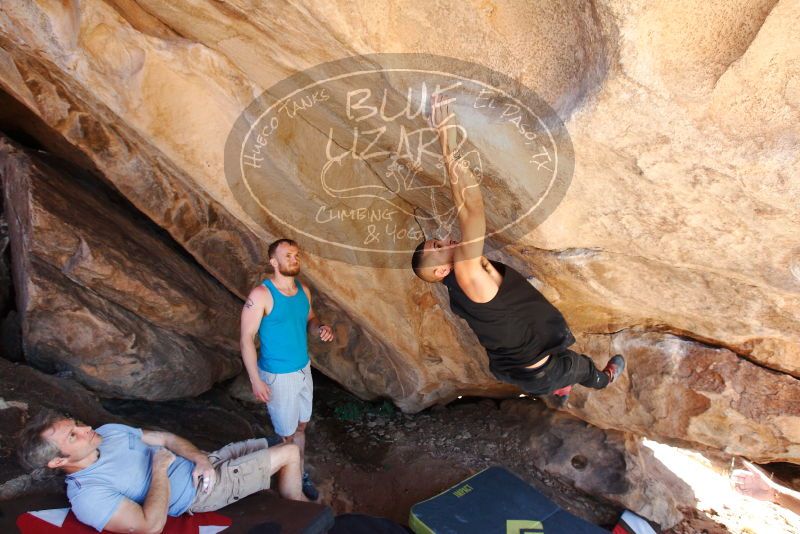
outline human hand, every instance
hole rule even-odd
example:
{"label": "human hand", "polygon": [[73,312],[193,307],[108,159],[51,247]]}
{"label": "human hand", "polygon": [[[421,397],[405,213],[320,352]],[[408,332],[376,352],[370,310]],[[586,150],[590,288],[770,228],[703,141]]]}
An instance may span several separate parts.
{"label": "human hand", "polygon": [[198,488],[201,479],[202,481],[202,489],[205,494],[211,492],[216,482],[216,472],[207,456],[204,455],[195,459],[195,467],[192,473],[194,484]]}
{"label": "human hand", "polygon": [[252,391],[255,397],[260,401],[266,403],[270,401],[271,392],[269,387],[264,381],[259,378],[251,379],[251,383]]}
{"label": "human hand", "polygon": [[172,463],[176,458],[174,454],[166,448],[160,448],[155,451],[152,461],[153,470],[166,470]]}
{"label": "human hand", "polygon": [[332,328],[328,325],[321,325],[319,328],[319,335],[320,339],[324,342],[328,342],[332,341],[334,337]]}
{"label": "human hand", "polygon": [[765,472],[749,462],[744,461],[746,470],[740,469],[734,470],[731,475],[732,484],[735,490],[742,494],[758,500],[773,502],[776,494],[773,483]]}

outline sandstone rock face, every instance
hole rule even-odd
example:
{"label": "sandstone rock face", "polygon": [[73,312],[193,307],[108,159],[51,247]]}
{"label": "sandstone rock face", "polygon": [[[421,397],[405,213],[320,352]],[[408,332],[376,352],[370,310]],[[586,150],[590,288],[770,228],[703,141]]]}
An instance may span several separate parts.
{"label": "sandstone rock face", "polygon": [[12,282],[10,264],[10,256],[8,253],[9,245],[8,226],[4,214],[0,213],[0,317],[5,317],[12,305],[10,296]]}
{"label": "sandstone rock face", "polygon": [[606,428],[622,428],[666,442],[702,444],[730,455],[742,455],[764,462],[779,458],[797,463],[800,456],[799,397],[797,379],[774,371],[767,371],[726,349],[710,347],[669,334],[625,331],[606,336],[589,335],[578,346],[591,354],[607,351],[625,354],[629,366],[627,374],[611,387],[600,392],[587,393],[586,389],[577,387],[568,404],[568,411],[590,422]]}
{"label": "sandstone rock face", "polygon": [[[139,209],[164,229],[231,291],[241,296],[263,275],[266,245],[284,229],[254,220],[232,194],[224,177],[224,140],[242,110],[264,90],[296,71],[356,53],[417,52],[445,54],[484,64],[532,88],[564,118],[574,149],[574,176],[558,209],[532,232],[510,244],[498,239],[499,256],[533,275],[565,315],[582,344],[623,331],[632,358],[629,381],[596,397],[639,406],[635,413],[623,410],[612,418],[587,404],[573,405],[574,412],[600,425],[665,436],[763,459],[798,461],[797,414],[784,405],[759,412],[777,383],[779,400],[796,404],[800,393],[795,377],[800,376],[800,258],[797,178],[800,106],[797,32],[800,10],[796,2],[633,3],[605,0],[580,7],[564,2],[537,6],[512,1],[473,5],[453,1],[434,8],[413,2],[315,2],[313,7],[286,6],[270,11],[243,2],[105,2],[94,0],[78,5],[18,3],[0,9],[0,85],[51,131],[43,142],[72,145]],[[425,285],[407,272],[347,264],[309,255],[303,268],[325,319],[335,324],[338,336],[334,346],[313,346],[316,367],[363,397],[386,396],[410,412],[464,394],[504,395],[511,392],[488,375],[484,353],[463,323],[449,313],[443,289]],[[517,152],[501,150],[481,113],[463,110],[463,120],[491,175],[485,190],[490,225],[498,224],[519,206],[502,200],[519,192],[524,206],[528,184],[518,173]],[[325,192],[311,188],[307,174],[318,162],[299,149],[324,144],[328,127],[340,128],[341,112],[311,116],[311,125],[276,139],[285,158],[271,162],[283,181],[276,198],[281,202],[303,202]],[[684,349],[706,355],[691,366],[691,407],[661,415],[659,396],[687,383],[676,375],[674,343],[662,343],[665,332],[708,345]],[[591,345],[601,365],[615,348],[609,342]],[[760,438],[748,440],[738,429],[744,421]],[[703,379],[718,375],[713,392]]]}
{"label": "sandstone rock face", "polygon": [[0,150],[7,213],[11,214],[16,282],[26,356],[29,362],[45,369],[72,371],[80,382],[107,396],[165,399],[200,394],[217,381],[234,375],[240,368],[236,339],[239,306],[236,299],[159,235],[148,224],[98,186],[78,175],[62,176],[42,161],[28,156],[4,140]]}
{"label": "sandstone rock face", "polygon": [[521,419],[519,432],[526,436],[530,460],[537,469],[570,481],[574,486],[590,495],[601,496],[658,523],[668,529],[683,519],[682,511],[694,507],[694,496],[692,490],[655,458],[650,450],[641,445],[641,440],[631,434],[610,430],[604,431],[566,413],[548,410],[543,403],[511,401],[503,402],[502,410]]}
{"label": "sandstone rock face", "polygon": [[231,402],[225,403],[217,399],[193,398],[170,401],[156,404],[148,401],[121,399],[106,400],[103,404],[117,416],[124,420],[125,424],[139,428],[164,430],[185,438],[202,450],[209,451],[217,450],[228,443],[264,437],[263,416],[259,422],[250,414],[242,410],[240,405]]}
{"label": "sandstone rock face", "polygon": [[19,316],[17,312],[13,310],[0,322],[0,357],[13,362],[20,362],[24,360],[21,331],[21,324]]}
{"label": "sandstone rock face", "polygon": [[[21,418],[25,420],[43,408],[69,414],[91,425],[96,425],[108,422],[115,422],[120,420],[105,410],[99,402],[97,396],[72,380],[46,374],[26,365],[13,363],[0,359],[0,399],[2,399],[2,410],[17,410]],[[4,426],[3,438],[10,439],[20,427]]]}

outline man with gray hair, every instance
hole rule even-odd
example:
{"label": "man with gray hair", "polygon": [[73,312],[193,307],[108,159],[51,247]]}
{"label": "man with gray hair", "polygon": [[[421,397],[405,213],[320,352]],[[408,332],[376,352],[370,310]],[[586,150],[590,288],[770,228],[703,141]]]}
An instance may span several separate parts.
{"label": "man with gray hair", "polygon": [[99,531],[161,533],[168,516],[177,516],[187,512],[202,512],[216,510],[258,491],[269,488],[271,475],[278,474],[278,492],[284,498],[305,501],[301,488],[300,454],[297,445],[286,443],[269,448],[265,439],[255,439],[230,444],[210,454],[201,451],[185,439],[168,432],[143,430],[119,424],[104,424],[95,430],[63,414],[44,410],[30,420],[20,434],[19,460],[29,470],[50,469],[63,471],[66,475],[67,494],[74,514],[82,522]]}

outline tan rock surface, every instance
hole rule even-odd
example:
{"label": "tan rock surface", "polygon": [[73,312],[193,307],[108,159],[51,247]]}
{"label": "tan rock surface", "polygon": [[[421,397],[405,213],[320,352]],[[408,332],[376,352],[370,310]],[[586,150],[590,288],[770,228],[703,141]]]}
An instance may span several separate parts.
{"label": "tan rock surface", "polygon": [[777,459],[798,463],[800,456],[800,407],[796,379],[781,373],[766,370],[723,348],[710,348],[702,344],[669,334],[625,330],[611,335],[589,335],[577,346],[590,354],[608,352],[626,354],[628,369],[619,382],[606,390],[589,394],[582,388],[575,389],[567,408],[573,414],[604,428],[622,428],[666,443],[699,444],[732,455],[745,456],[762,463]]}
{"label": "tan rock surface", "polygon": [[58,159],[39,155],[32,159],[6,142],[0,141],[0,150],[4,158],[9,178],[19,184],[8,188],[12,194],[24,194],[22,184],[29,183],[32,190],[26,195],[34,204],[28,212],[32,217],[32,234],[27,241],[27,252],[60,269],[65,276],[77,284],[89,288],[103,298],[120,304],[134,314],[156,325],[184,335],[190,335],[215,345],[223,352],[237,352],[240,302],[195,264],[192,258],[176,247],[148,221],[95,183],[96,179]]}
{"label": "tan rock surface", "polygon": [[[545,285],[580,338],[632,328],[661,364],[638,370],[637,380],[671,385],[675,377],[657,375],[673,357],[648,331],[673,332],[732,352],[703,349],[741,361],[722,368],[722,382],[736,383],[737,368],[747,364],[753,383],[766,384],[776,376],[770,369],[800,377],[800,258],[798,206],[798,33],[800,10],[796,1],[652,5],[608,0],[578,8],[566,3],[536,7],[520,2],[418,4],[329,2],[265,8],[242,2],[100,2],[82,2],[79,8],[22,3],[0,7],[0,84],[62,138],[79,149],[137,207],[165,229],[226,286],[241,297],[262,274],[266,245],[280,229],[260,226],[235,201],[224,179],[224,139],[238,115],[259,92],[298,70],[358,52],[421,52],[447,54],[487,65],[532,87],[565,118],[575,152],[575,173],[564,201],[543,224],[504,253]],[[484,355],[462,323],[449,314],[441,289],[425,286],[405,272],[349,265],[309,256],[304,271],[341,335],[334,349],[313,349],[316,366],[361,396],[387,395],[408,411],[461,395],[507,393],[487,375]],[[475,146],[492,148],[481,155],[496,172],[486,187],[491,225],[515,209],[501,199],[510,191],[527,190],[513,157],[481,134],[481,115],[466,113],[464,118]],[[796,459],[798,415],[789,413],[753,424],[770,439],[737,442],[736,451],[762,459]],[[323,141],[305,128],[282,140],[286,157],[280,164],[284,200],[314,197],[302,169],[319,162],[295,157],[296,149]],[[734,433],[740,416],[705,412],[692,416],[693,425],[717,424],[718,434]],[[708,446],[725,447],[714,436],[678,425],[685,438]],[[633,415],[621,414],[613,425],[649,433]],[[783,399],[800,400],[796,379],[785,379]],[[710,358],[698,374],[715,372]],[[757,405],[763,392],[743,397]],[[597,352],[599,364],[609,354]]]}
{"label": "tan rock surface", "polygon": [[157,228],[82,175],[63,176],[42,161],[30,157],[7,141],[0,138],[0,165],[13,245],[17,301],[22,320],[24,348],[28,362],[49,370],[72,371],[80,382],[107,396],[165,399],[201,394],[217,381],[233,376],[241,367],[235,338],[229,334],[238,325],[238,301],[158,233]]}
{"label": "tan rock surface", "polygon": [[[249,219],[228,191],[222,170],[222,146],[237,112],[257,93],[252,83],[246,92],[240,87],[246,81],[225,59],[196,44],[149,42],[153,47],[143,68],[156,69],[153,78],[139,75],[135,78],[148,85],[137,94],[163,95],[176,99],[168,105],[153,98],[136,100],[136,110],[126,110],[121,99],[130,89],[126,80],[110,77],[91,90],[67,75],[58,80],[65,88],[57,90],[50,71],[32,54],[19,50],[25,57],[23,70],[38,80],[46,92],[39,99],[50,102],[32,110],[57,131],[57,139],[47,138],[55,147],[62,139],[73,144],[138,208],[165,229],[209,271],[240,297],[263,278],[267,245],[277,234],[248,226]],[[387,395],[407,410],[415,410],[442,399],[451,399],[462,393],[506,394],[511,390],[487,375],[484,352],[472,341],[459,340],[462,329],[434,310],[431,319],[420,324],[395,318],[417,316],[420,302],[433,303],[429,289],[409,280],[408,273],[389,269],[376,278],[374,269],[331,263],[308,256],[304,271],[324,306],[326,294],[337,299],[331,314],[323,307],[321,317],[335,324],[339,339],[323,352],[314,350],[316,366],[364,398]],[[126,25],[107,5],[86,3],[82,23],[98,18]],[[176,141],[193,151],[209,142],[206,135],[214,135],[221,151],[202,150],[201,160],[176,156],[182,151],[170,145]],[[149,124],[170,124],[169,129],[159,127],[159,141],[149,140],[138,132]],[[409,353],[436,365],[432,368],[409,365]],[[14,95],[27,91],[11,83],[20,76],[9,76],[7,90]],[[138,119],[134,125],[119,121],[119,114],[131,112]],[[460,353],[440,354],[435,346],[459,346]],[[174,53],[184,56],[186,73],[174,65]],[[199,114],[187,125],[189,101]],[[130,27],[117,37],[141,38]],[[367,297],[370,305],[361,307],[359,296],[381,295],[381,299]],[[30,6],[17,14],[25,19],[38,9]],[[225,78],[214,78],[224,63],[229,71]],[[94,58],[82,55],[82,71]],[[30,31],[23,38],[37,40],[37,32]],[[388,346],[380,340],[384,336],[398,346]],[[228,102],[232,95],[239,100],[235,103]],[[101,101],[99,95],[114,97]]]}
{"label": "tan rock surface", "polygon": [[611,430],[602,430],[567,414],[546,409],[541,402],[518,402],[513,400],[504,402],[501,409],[518,418],[523,429],[519,431],[526,443],[524,449],[530,456],[529,460],[538,470],[566,479],[576,488],[590,495],[601,496],[658,523],[665,528],[670,528],[684,518],[683,512],[694,506],[694,495],[690,487],[668,470],[635,435]]}

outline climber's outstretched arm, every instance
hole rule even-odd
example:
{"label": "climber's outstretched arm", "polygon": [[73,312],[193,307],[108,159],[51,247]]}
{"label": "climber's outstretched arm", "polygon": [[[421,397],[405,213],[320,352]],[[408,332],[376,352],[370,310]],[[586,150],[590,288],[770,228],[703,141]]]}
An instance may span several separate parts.
{"label": "climber's outstretched arm", "polygon": [[460,161],[456,150],[458,146],[458,132],[462,132],[462,143],[464,130],[455,120],[455,114],[451,112],[448,104],[453,100],[442,95],[433,95],[431,102],[430,124],[437,130],[448,175],[461,233],[461,241],[454,252],[455,272],[459,285],[469,298],[477,302],[489,301],[497,292],[498,284],[487,272],[488,261],[483,257],[484,242],[486,227],[483,196],[476,178],[466,161]]}

